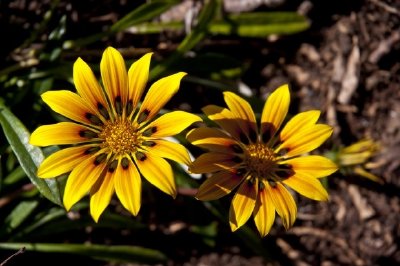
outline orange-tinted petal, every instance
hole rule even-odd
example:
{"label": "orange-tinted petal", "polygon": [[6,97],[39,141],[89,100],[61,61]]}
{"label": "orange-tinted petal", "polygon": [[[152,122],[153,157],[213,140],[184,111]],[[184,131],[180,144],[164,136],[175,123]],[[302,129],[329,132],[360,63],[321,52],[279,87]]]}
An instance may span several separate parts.
{"label": "orange-tinted petal", "polygon": [[243,179],[243,177],[235,174],[235,173],[227,171],[222,171],[215,173],[210,177],[204,181],[200,187],[196,195],[197,199],[205,201],[214,200],[218,199],[230,193],[234,189],[238,186]]}
{"label": "orange-tinted petal", "polygon": [[175,111],[164,114],[155,120],[145,127],[142,131],[146,131],[148,129],[153,129],[153,133],[152,133],[151,137],[158,138],[166,137],[171,136],[178,134],[189,126],[193,123],[202,121],[200,117],[196,115],[187,112],[181,111]]}
{"label": "orange-tinted petal", "polygon": [[261,236],[262,237],[266,236],[270,231],[275,219],[275,214],[276,210],[270,195],[266,189],[262,189],[258,191],[258,198],[253,213],[256,226]]}
{"label": "orange-tinted petal", "polygon": [[93,110],[98,110],[98,105],[100,104],[108,110],[109,108],[107,103],[102,89],[98,81],[92,71],[90,67],[79,57],[74,64],[73,69],[73,79],[78,93],[85,101],[91,108]]}
{"label": "orange-tinted petal", "polygon": [[215,172],[221,170],[228,169],[232,168],[238,164],[239,163],[234,161],[235,156],[230,154],[213,152],[202,154],[190,165],[189,170],[193,173],[210,173]]}
{"label": "orange-tinted petal", "polygon": [[241,149],[240,144],[225,133],[219,129],[206,127],[202,127],[200,128],[196,128],[192,130],[188,133],[186,137],[189,142],[193,145],[216,152],[232,153],[233,152],[240,152]]}
{"label": "orange-tinted petal", "polygon": [[129,94],[128,99],[131,99],[133,103],[133,109],[137,108],[137,105],[141,98],[147,83],[149,75],[149,71],[152,53],[147,53],[139,59],[134,63],[130,66],[128,73]]}
{"label": "orange-tinted petal", "polygon": [[[30,144],[37,146],[61,145],[68,144],[75,144],[89,141],[90,139],[86,137],[82,132],[87,132],[90,130],[86,127],[72,122],[61,122],[59,123],[50,125],[46,125],[38,127],[32,134],[30,140]],[[95,134],[94,131],[90,131],[92,135]]]}
{"label": "orange-tinted petal", "polygon": [[122,204],[127,210],[135,216],[137,215],[140,209],[141,205],[141,194],[142,188],[140,175],[136,167],[130,159],[126,158],[122,162],[120,159],[115,175],[115,185],[116,193]]}
{"label": "orange-tinted petal", "polygon": [[95,183],[101,175],[106,166],[105,162],[98,164],[95,161],[97,155],[94,155],[89,158],[81,162],[77,167],[73,169],[67,180],[65,188],[64,195],[63,199],[64,205],[67,211],[87,193]]}
{"label": "orange-tinted petal", "polygon": [[90,213],[95,222],[98,222],[100,216],[109,204],[111,200],[112,196],[114,192],[114,174],[107,171],[106,175],[101,176],[93,186],[90,191],[91,196],[90,199]]}
{"label": "orange-tinted petal", "polygon": [[302,195],[311,199],[320,201],[324,201],[328,200],[328,193],[322,185],[320,181],[314,177],[309,175],[296,173],[296,174],[282,181],[282,182],[290,187]]}
{"label": "orange-tinted petal", "polygon": [[330,137],[333,131],[332,127],[328,125],[322,124],[318,124],[306,128],[300,132],[298,132],[290,138],[283,142],[279,149],[288,149],[286,156],[290,157],[299,155],[313,150],[321,145],[326,139]]}
{"label": "orange-tinted petal", "polygon": [[121,97],[121,102],[123,107],[127,103],[128,95],[128,81],[127,72],[124,60],[122,56],[119,51],[111,47],[107,47],[103,54],[102,59],[100,65],[101,75],[104,87],[107,94],[111,103],[116,110],[119,106],[116,106],[116,101],[117,97]]}
{"label": "orange-tinted petal", "polygon": [[240,141],[240,138],[242,133],[242,129],[241,129],[237,119],[232,113],[230,110],[217,106],[213,105],[209,105],[203,108],[202,109],[202,110],[208,117],[210,119],[217,123],[221,128],[228,132],[231,136]]}
{"label": "orange-tinted petal", "polygon": [[238,120],[238,122],[243,131],[251,140],[256,141],[257,132],[256,119],[253,111],[250,105],[247,101],[235,94],[231,92],[224,92],[224,99],[229,109]]}
{"label": "orange-tinted petal", "polygon": [[52,154],[44,160],[41,164],[38,169],[37,175],[42,178],[52,178],[71,171],[81,162],[91,155],[84,153],[93,146],[85,145],[85,146],[81,146],[66,148],[56,152]]}
{"label": "orange-tinted petal", "polygon": [[142,116],[142,114],[145,114],[145,120],[147,121],[151,120],[179,89],[179,86],[182,79],[187,73],[180,72],[175,74],[165,77],[155,82],[150,88],[145,97],[138,113],[138,117]]}
{"label": "orange-tinted petal", "polygon": [[288,112],[289,107],[290,103],[290,97],[289,88],[287,84],[281,86],[272,93],[268,98],[265,104],[262,112],[261,121],[261,134],[263,135],[267,133],[268,137],[273,136],[280,127],[284,120]]}
{"label": "orange-tinted petal", "polygon": [[274,187],[264,183],[265,185],[265,189],[270,196],[278,214],[281,218],[283,224],[286,229],[290,228],[294,223],[297,215],[297,207],[295,202],[292,196],[286,188],[282,184],[276,183]]}
{"label": "orange-tinted petal", "polygon": [[314,155],[299,157],[292,159],[282,161],[283,164],[287,164],[292,166],[294,171],[297,173],[309,175],[318,178],[325,177],[333,173],[338,169],[337,165],[327,158],[322,156]]}
{"label": "orange-tinted petal", "polygon": [[[89,105],[78,95],[70,91],[64,90],[59,91],[48,91],[42,94],[41,96],[44,102],[49,105],[52,110],[70,119],[84,124],[89,124],[93,125],[93,122],[89,119],[88,114],[93,116],[94,111],[90,109]],[[100,119],[103,117],[99,116],[97,117]],[[96,112],[97,115],[97,109]]]}
{"label": "orange-tinted petal", "polygon": [[258,187],[258,178],[254,182],[250,182],[248,178],[240,185],[232,201],[229,212],[229,221],[232,232],[236,230],[246,223],[252,213],[254,209],[257,197]]}
{"label": "orange-tinted petal", "polygon": [[175,198],[177,193],[176,188],[175,182],[172,169],[169,163],[165,159],[155,156],[150,153],[145,153],[145,157],[140,160],[136,159],[135,161],[142,175],[152,184],[167,194],[168,194]]}
{"label": "orange-tinted petal", "polygon": [[304,112],[303,112],[296,115],[289,120],[284,127],[281,132],[280,137],[281,141],[284,141],[292,137],[304,128],[310,127],[316,123],[320,115],[320,111],[316,110],[312,110]]}

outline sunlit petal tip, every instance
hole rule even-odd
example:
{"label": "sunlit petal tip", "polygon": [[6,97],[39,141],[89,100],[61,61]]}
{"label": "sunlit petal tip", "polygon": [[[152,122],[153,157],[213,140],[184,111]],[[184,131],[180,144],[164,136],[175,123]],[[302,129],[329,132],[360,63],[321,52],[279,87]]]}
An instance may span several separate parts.
{"label": "sunlit petal tip", "polygon": [[203,120],[197,115],[193,114],[183,111],[173,111],[162,115],[145,127],[142,131],[145,131],[150,128],[157,128],[156,132],[152,134],[152,137],[159,138],[163,137],[167,137],[176,135],[180,133],[195,122],[200,122]]}
{"label": "sunlit petal tip", "polygon": [[289,86],[288,84],[284,84],[279,87],[272,93],[270,97],[276,96],[275,97],[284,99],[285,101],[289,101],[290,99],[290,93]]}
{"label": "sunlit petal tip", "polygon": [[92,208],[90,208],[90,214],[92,218],[95,222],[96,223],[98,223],[100,217],[102,213],[102,211],[98,211],[98,209]]}
{"label": "sunlit petal tip", "polygon": [[248,183],[250,180],[245,180],[239,187],[237,191],[232,200],[229,212],[229,218],[232,231],[244,225],[248,220],[253,212],[255,207],[258,190],[258,185],[257,181],[253,184]]}
{"label": "sunlit petal tip", "polygon": [[181,80],[187,73],[182,72],[178,72],[180,73],[173,74],[169,76],[162,78],[153,83],[147,93],[138,112],[137,119],[142,113],[146,113],[145,120],[142,122],[151,120],[170,99],[176,94],[179,89]]}
{"label": "sunlit petal tip", "polygon": [[284,84],[277,89],[273,92],[271,94],[267,99],[264,105],[261,117],[261,130],[262,134],[267,132],[271,135],[274,135],[276,131],[280,128],[288,112],[290,103],[290,94],[288,85]]}
{"label": "sunlit petal tip", "polygon": [[104,50],[104,54],[110,54],[108,53],[113,54],[117,53],[120,54],[120,52],[118,50],[111,46],[109,46]]}
{"label": "sunlit petal tip", "polygon": [[177,194],[176,185],[172,168],[170,164],[164,159],[153,154],[148,152],[144,156],[143,158],[139,159],[135,158],[135,162],[140,172],[146,180],[159,189],[165,193],[175,198]]}
{"label": "sunlit petal tip", "polygon": [[73,169],[68,178],[65,187],[63,198],[63,202],[65,207],[67,211],[71,209],[71,207],[87,194],[91,190],[93,186],[96,182],[101,176],[103,171],[106,166],[105,163],[98,164],[94,162],[97,154],[90,157],[82,162],[75,168]]}

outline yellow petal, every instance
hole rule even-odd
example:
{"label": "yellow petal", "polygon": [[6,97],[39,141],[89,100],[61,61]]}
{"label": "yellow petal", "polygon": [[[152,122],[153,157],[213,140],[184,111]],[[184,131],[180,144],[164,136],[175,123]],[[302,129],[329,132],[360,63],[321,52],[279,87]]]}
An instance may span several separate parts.
{"label": "yellow petal", "polygon": [[285,118],[288,112],[289,107],[290,103],[290,97],[289,88],[287,84],[281,86],[272,93],[268,98],[265,104],[262,112],[261,121],[261,132],[263,136],[263,140],[266,141],[275,134],[275,132],[279,129]]}
{"label": "yellow petal", "polygon": [[155,156],[149,153],[145,153],[145,157],[140,160],[135,158],[135,161],[142,175],[152,184],[167,194],[168,194],[175,198],[177,193],[176,186],[174,178],[172,169],[169,163],[165,159]]}
{"label": "yellow petal", "polygon": [[133,103],[133,109],[137,108],[137,105],[141,98],[147,83],[149,75],[149,71],[152,53],[147,53],[130,66],[128,73],[129,95],[128,99],[131,99]]}
{"label": "yellow petal", "polygon": [[241,153],[243,152],[240,144],[225,133],[219,129],[206,127],[202,127],[200,128],[196,128],[192,130],[188,133],[186,137],[189,142],[193,145],[215,152],[232,153],[234,152]]}
{"label": "yellow petal", "polygon": [[311,199],[320,201],[324,201],[328,200],[328,193],[322,185],[320,181],[312,176],[296,173],[296,174],[282,181],[283,183],[287,185],[300,194]]}
{"label": "yellow petal", "polygon": [[346,147],[341,150],[342,153],[357,153],[365,151],[368,151],[373,152],[378,150],[379,148],[379,144],[370,139],[362,139],[364,140],[360,140]]}
{"label": "yellow petal", "polygon": [[146,148],[147,151],[152,154],[156,156],[172,160],[177,162],[180,163],[188,165],[191,163],[188,151],[187,150],[183,145],[165,140],[160,139],[158,140],[150,140],[151,146],[147,147]]}
{"label": "yellow petal", "polygon": [[293,135],[307,127],[314,125],[317,121],[320,115],[320,111],[316,110],[311,110],[309,111],[303,112],[298,114],[294,116],[287,122],[282,131],[280,135],[281,142],[282,141],[284,141],[292,137],[293,137]]}
{"label": "yellow petal", "polygon": [[241,184],[232,201],[229,212],[229,219],[231,230],[234,231],[236,230],[246,223],[253,211],[255,206],[257,195],[258,181],[256,178],[254,183],[246,180]]}
{"label": "yellow petal", "polygon": [[193,123],[202,121],[200,117],[196,115],[187,112],[181,111],[175,111],[164,114],[155,120],[145,127],[142,131],[145,131],[149,129],[152,129],[151,137],[159,138],[171,136],[178,134],[189,126]]}
{"label": "yellow petal", "polygon": [[241,134],[243,134],[242,129],[241,129],[237,119],[230,110],[217,106],[213,105],[209,105],[201,109],[207,115],[209,119],[214,121],[215,122],[223,129],[227,132],[234,138],[240,141],[241,139]]}
{"label": "yellow petal", "polygon": [[101,60],[100,67],[101,75],[104,87],[106,92],[109,97],[111,103],[116,109],[115,101],[117,97],[121,97],[121,101],[123,106],[127,103],[128,95],[128,83],[127,72],[124,60],[122,56],[119,51],[112,47],[108,47],[104,52]]}
{"label": "yellow petal", "polygon": [[301,131],[295,134],[290,138],[283,142],[279,149],[287,149],[288,151],[285,155],[289,157],[299,155],[313,150],[321,145],[326,139],[330,137],[333,131],[332,127],[324,124],[318,124],[311,127],[308,127]]}
{"label": "yellow petal", "polygon": [[[91,110],[84,100],[78,95],[70,91],[64,90],[58,91],[48,91],[42,94],[41,96],[44,102],[49,105],[52,110],[70,119],[84,124],[93,124],[93,122],[89,119],[88,115],[92,115],[97,114],[97,110]],[[100,119],[103,118],[100,116],[96,116]]]}
{"label": "yellow petal", "polygon": [[281,218],[283,224],[286,229],[290,228],[294,224],[297,214],[297,207],[295,202],[292,196],[286,188],[280,183],[276,183],[275,187],[268,184],[266,184],[265,189],[270,196],[278,214]]}
{"label": "yellow petal", "polygon": [[372,181],[383,184],[383,180],[377,176],[367,171],[363,168],[359,166],[358,166],[353,169],[354,173],[363,177],[370,179]]}
{"label": "yellow petal", "polygon": [[322,156],[315,155],[306,156],[282,161],[283,164],[288,164],[292,166],[295,172],[312,176],[318,178],[325,177],[335,172],[338,168],[336,164],[327,158]]}
{"label": "yellow petal", "polygon": [[364,163],[373,155],[371,151],[363,151],[365,152],[351,153],[339,153],[339,164],[342,166],[347,166],[351,165],[362,164]]}
{"label": "yellow petal", "polygon": [[66,148],[62,150],[56,152],[52,154],[44,160],[41,164],[38,169],[37,175],[41,178],[52,178],[71,171],[81,162],[90,156],[89,154],[85,154],[85,150],[86,151],[92,147],[88,145],[84,145],[86,146],[81,146]]}
{"label": "yellow petal", "polygon": [[142,188],[140,175],[136,167],[132,161],[128,158],[124,158],[122,165],[120,161],[115,174],[115,185],[116,193],[122,204],[127,210],[135,216],[137,215],[140,209],[141,205],[141,192]]}
{"label": "yellow petal", "polygon": [[247,101],[235,94],[231,92],[224,92],[224,99],[230,111],[238,118],[238,122],[243,131],[252,141],[256,141],[257,135],[257,129],[255,116],[253,111],[250,105]]}
{"label": "yellow petal", "polygon": [[114,192],[114,174],[108,171],[107,173],[97,180],[97,181],[91,189],[90,206],[90,213],[95,222],[98,222],[100,216],[109,204],[111,200],[112,196]]}
{"label": "yellow petal", "polygon": [[86,127],[72,122],[61,122],[59,123],[50,125],[46,125],[38,127],[32,134],[30,140],[30,144],[37,146],[61,145],[68,144],[75,144],[85,142],[91,139],[86,137],[81,133],[90,130]]}
{"label": "yellow petal", "polygon": [[275,219],[275,214],[276,210],[270,195],[267,191],[266,189],[262,189],[258,191],[258,197],[253,213],[256,226],[261,236],[262,237],[266,236],[270,231]]}
{"label": "yellow petal", "polygon": [[85,101],[91,108],[93,110],[98,110],[98,105],[100,104],[109,111],[109,108],[107,102],[102,89],[98,81],[92,71],[90,67],[79,57],[74,64],[73,69],[73,79],[78,93]]}
{"label": "yellow petal", "polygon": [[65,188],[64,195],[63,199],[64,205],[67,211],[87,193],[101,175],[106,166],[105,162],[98,164],[95,161],[97,155],[94,155],[89,158],[81,162],[77,167],[73,169],[67,180]]}
{"label": "yellow petal", "polygon": [[222,171],[215,173],[210,177],[205,180],[200,187],[196,195],[196,198],[203,201],[215,200],[220,198],[230,193],[234,189],[238,186],[243,179],[243,177],[235,174],[236,173],[225,171]]}
{"label": "yellow petal", "polygon": [[206,153],[202,154],[193,162],[189,168],[189,170],[193,173],[210,173],[215,172],[221,170],[228,169],[232,168],[238,164],[238,163],[234,161],[235,156],[230,154],[213,152],[209,152],[211,153]]}
{"label": "yellow petal", "polygon": [[181,72],[165,77],[155,82],[150,88],[145,97],[138,113],[139,118],[144,112],[146,115],[146,121],[151,120],[170,99],[174,94],[178,91],[181,80],[187,73]]}

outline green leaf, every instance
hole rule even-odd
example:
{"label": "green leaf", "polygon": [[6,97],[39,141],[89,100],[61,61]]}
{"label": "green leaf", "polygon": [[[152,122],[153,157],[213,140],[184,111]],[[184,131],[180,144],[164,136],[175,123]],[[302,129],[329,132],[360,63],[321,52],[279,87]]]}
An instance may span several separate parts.
{"label": "green leaf", "polygon": [[[264,38],[269,35],[275,34],[280,35],[286,35],[300,32],[309,28],[310,24],[306,17],[303,16],[294,12],[253,12],[251,13],[245,13],[229,15],[222,19],[210,21],[205,28],[202,28],[202,33],[208,32],[206,33],[213,35],[236,35],[242,37]],[[178,21],[164,23],[160,22],[148,22],[135,25],[130,29],[136,34],[149,34],[160,33],[164,31],[180,31],[184,30],[184,22],[179,21]],[[200,36],[195,37],[191,36],[192,42]]]}
{"label": "green leaf", "polygon": [[64,42],[63,47],[65,49],[70,49],[76,47],[82,47],[94,42],[98,41],[105,37],[109,36],[122,31],[136,24],[142,23],[150,20],[158,16],[180,1],[174,0],[165,0],[163,1],[159,0],[157,1],[153,1],[144,4],[138,7],[126,15],[114,24],[106,31],[94,34],[87,37],[75,40],[68,40]]}
{"label": "green leaf", "polygon": [[150,74],[151,80],[159,76],[163,73],[172,65],[183,57],[184,53],[190,50],[202,40],[203,40],[207,33],[207,29],[210,22],[214,19],[217,9],[219,6],[216,0],[210,0],[205,3],[199,15],[198,20],[198,24],[194,28],[183,40],[179,45],[174,53],[162,64],[160,64],[153,68]]}
{"label": "green leaf", "polygon": [[118,21],[111,27],[110,32],[119,32],[133,25],[147,21],[148,21],[158,16],[170,8],[180,2],[178,1],[170,1],[172,0],[167,1],[153,1],[144,4],[140,6],[126,15]]}
{"label": "green leaf", "polygon": [[53,202],[61,206],[62,204],[60,193],[56,179],[41,179],[36,176],[37,168],[43,160],[44,158],[43,154],[40,148],[32,146],[29,142],[30,134],[29,132],[22,123],[4,104],[3,100],[0,98],[0,122],[6,137],[22,168],[31,181],[37,188],[41,194]]}
{"label": "green leaf", "polygon": [[2,235],[5,234],[3,233],[8,234],[15,230],[21,223],[25,221],[25,219],[29,217],[30,214],[34,211],[38,204],[38,201],[24,201],[19,203],[5,219],[1,229],[0,231]]}
{"label": "green leaf", "polygon": [[166,255],[157,250],[150,249],[136,246],[118,245],[114,246],[110,245],[88,244],[69,244],[47,243],[0,243],[0,248],[5,249],[18,250],[24,247],[26,250],[31,251],[51,253],[61,253],[76,254],[91,257],[96,259],[114,262],[122,262],[155,263],[165,262],[167,259]]}
{"label": "green leaf", "polygon": [[293,34],[307,29],[310,25],[306,17],[303,16],[294,12],[254,12],[250,13],[246,13],[230,15],[223,20],[213,22],[209,27],[209,33],[227,35],[237,35],[243,37],[260,37],[262,38],[272,34],[276,34],[280,35],[285,34]]}

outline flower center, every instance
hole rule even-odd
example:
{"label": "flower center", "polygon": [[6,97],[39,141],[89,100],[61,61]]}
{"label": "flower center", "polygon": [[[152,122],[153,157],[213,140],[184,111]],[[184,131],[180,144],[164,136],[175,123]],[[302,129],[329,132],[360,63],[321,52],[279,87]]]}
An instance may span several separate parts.
{"label": "flower center", "polygon": [[254,178],[265,179],[272,185],[276,184],[276,182],[280,182],[286,179],[295,174],[292,166],[288,164],[279,163],[280,160],[278,155],[270,148],[263,143],[256,143],[254,144],[249,144],[247,147],[245,161],[246,166],[247,170],[247,174],[252,176]]}
{"label": "flower center", "polygon": [[274,178],[275,174],[274,173],[277,168],[278,164],[276,162],[276,156],[273,150],[262,143],[254,143],[256,144],[251,144],[247,146],[247,152],[245,160],[246,164],[250,174],[255,177],[260,178],[267,179],[271,179],[275,180]]}
{"label": "flower center", "polygon": [[102,131],[98,136],[104,140],[102,144],[103,148],[110,148],[111,152],[117,155],[120,155],[134,152],[138,144],[138,140],[140,136],[136,127],[129,121],[116,120],[118,121],[108,121],[104,126]]}

